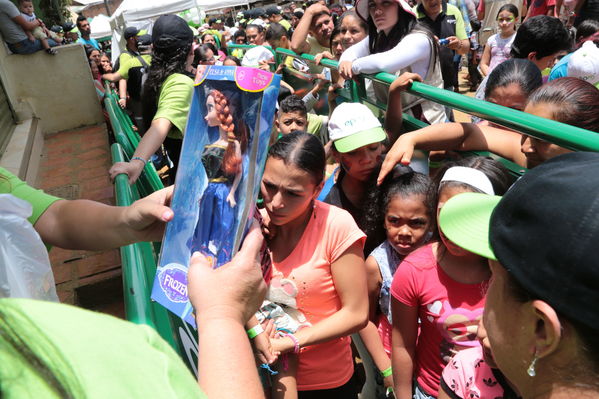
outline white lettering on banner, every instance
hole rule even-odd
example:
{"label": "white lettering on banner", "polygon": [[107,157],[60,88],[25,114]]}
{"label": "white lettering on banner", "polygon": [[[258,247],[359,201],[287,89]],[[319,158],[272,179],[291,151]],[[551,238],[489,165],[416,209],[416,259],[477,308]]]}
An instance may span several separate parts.
{"label": "white lettering on banner", "polygon": [[174,279],[169,275],[167,274],[165,277],[164,283],[170,288],[175,291],[176,291],[187,298],[187,287],[182,283]]}

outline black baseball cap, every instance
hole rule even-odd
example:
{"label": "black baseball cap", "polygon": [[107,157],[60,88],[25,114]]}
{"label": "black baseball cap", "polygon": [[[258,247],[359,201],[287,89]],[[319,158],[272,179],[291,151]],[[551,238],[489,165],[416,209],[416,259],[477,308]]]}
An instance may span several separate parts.
{"label": "black baseball cap", "polygon": [[127,27],[124,31],[124,36],[125,40],[138,35],[139,33],[139,29],[135,27]]}
{"label": "black baseball cap", "polygon": [[448,200],[440,212],[439,223],[442,231],[451,241],[467,250],[489,258],[498,260],[506,270],[526,291],[550,304],[554,309],[564,316],[594,329],[599,329],[599,312],[593,305],[599,302],[599,257],[597,253],[599,240],[599,153],[578,152],[560,155],[527,172],[502,198],[476,193],[460,194]]}
{"label": "black baseball cap", "polygon": [[138,44],[144,46],[150,46],[148,45],[152,44],[152,36],[149,34],[146,34],[138,36]]}
{"label": "black baseball cap", "polygon": [[281,14],[281,12],[277,6],[272,6],[267,8],[266,7],[265,14],[268,16]]}
{"label": "black baseball cap", "polygon": [[180,16],[169,14],[171,15],[164,15],[158,18],[155,23],[152,30],[152,43],[155,48],[163,50],[171,48],[179,48],[192,43],[193,41],[193,32],[186,22]]}

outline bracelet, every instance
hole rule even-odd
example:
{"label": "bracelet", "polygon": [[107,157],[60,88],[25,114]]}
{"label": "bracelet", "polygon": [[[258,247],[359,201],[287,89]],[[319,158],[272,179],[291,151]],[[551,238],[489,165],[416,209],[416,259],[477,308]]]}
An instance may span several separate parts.
{"label": "bracelet", "polygon": [[145,164],[149,161],[144,160],[143,158],[139,157],[136,156],[136,157],[131,158],[131,161],[138,160]]}
{"label": "bracelet", "polygon": [[386,369],[382,371],[380,371],[382,377],[385,378],[392,375],[392,366],[391,366]]}
{"label": "bracelet", "polygon": [[300,350],[300,347],[299,340],[292,334],[287,333],[282,335],[285,337],[289,337],[294,343],[294,353],[297,354],[298,354]]}
{"label": "bracelet", "polygon": [[253,339],[260,334],[264,332],[264,330],[261,324],[258,324],[252,328],[248,330],[247,329],[247,334],[250,339]]}

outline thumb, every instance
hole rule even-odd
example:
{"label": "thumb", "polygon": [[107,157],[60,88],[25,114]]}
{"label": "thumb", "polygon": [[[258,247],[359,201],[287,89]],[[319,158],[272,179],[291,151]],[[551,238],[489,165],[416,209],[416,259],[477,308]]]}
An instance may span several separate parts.
{"label": "thumb", "polygon": [[200,253],[201,252],[195,251],[192,255],[190,262],[190,268],[192,267],[196,267],[212,269],[212,265],[211,264],[205,256]]}
{"label": "thumb", "polygon": [[237,256],[241,257],[243,259],[257,259],[263,244],[264,238],[261,232],[259,225],[255,222],[252,226],[244,241],[242,246]]}

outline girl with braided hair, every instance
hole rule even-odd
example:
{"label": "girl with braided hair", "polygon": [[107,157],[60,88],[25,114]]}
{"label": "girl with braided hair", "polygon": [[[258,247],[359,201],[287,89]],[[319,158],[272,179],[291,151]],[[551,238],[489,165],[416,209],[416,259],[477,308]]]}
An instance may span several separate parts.
{"label": "girl with braided hair", "polygon": [[246,151],[248,136],[247,127],[242,120],[234,121],[233,110],[229,99],[220,90],[211,90],[207,97],[206,103],[207,113],[205,117],[208,126],[219,128],[219,136],[216,141],[205,146],[202,155],[202,161],[208,180],[208,185],[200,200],[199,209],[199,217],[194,234],[192,246],[192,251],[198,251],[213,258],[219,266],[229,261],[232,254],[231,244],[235,226],[235,208],[237,204],[235,195],[242,176],[242,154]]}

